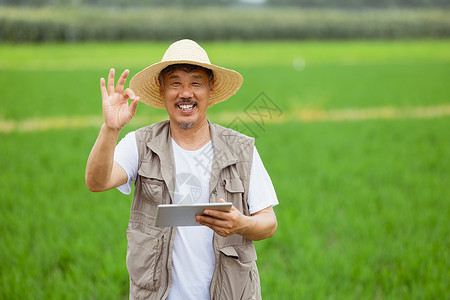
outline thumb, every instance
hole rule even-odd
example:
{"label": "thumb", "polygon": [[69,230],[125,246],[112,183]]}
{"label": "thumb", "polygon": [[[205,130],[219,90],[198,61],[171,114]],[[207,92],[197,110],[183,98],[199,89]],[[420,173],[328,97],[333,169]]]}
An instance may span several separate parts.
{"label": "thumb", "polygon": [[222,198],[220,198],[219,203],[225,203],[226,201]]}
{"label": "thumb", "polygon": [[134,116],[136,112],[136,110],[140,99],[138,96],[133,100],[132,101],[129,108],[131,115]]}

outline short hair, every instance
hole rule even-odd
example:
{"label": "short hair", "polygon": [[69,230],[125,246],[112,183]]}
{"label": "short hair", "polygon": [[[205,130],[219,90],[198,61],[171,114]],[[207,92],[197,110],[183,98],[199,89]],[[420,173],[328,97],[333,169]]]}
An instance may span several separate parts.
{"label": "short hair", "polygon": [[165,85],[164,84],[164,75],[166,74],[170,74],[177,70],[181,70],[188,73],[194,72],[200,70],[204,70],[206,73],[208,77],[208,81],[210,86],[214,78],[214,75],[212,70],[204,67],[192,64],[188,64],[184,63],[185,64],[173,64],[168,66],[162,70],[159,74],[158,79],[161,86]]}

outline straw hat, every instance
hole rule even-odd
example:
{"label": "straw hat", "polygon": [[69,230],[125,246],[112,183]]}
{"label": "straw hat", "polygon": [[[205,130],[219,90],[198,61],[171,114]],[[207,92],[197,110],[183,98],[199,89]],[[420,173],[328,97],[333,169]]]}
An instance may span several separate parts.
{"label": "straw hat", "polygon": [[161,71],[168,66],[174,64],[191,64],[201,66],[212,70],[214,75],[214,82],[213,93],[209,101],[208,107],[225,100],[235,94],[242,84],[243,78],[238,72],[217,66],[211,64],[206,51],[195,42],[187,39],[183,39],[170,45],[163,57],[161,61],[150,66],[135,75],[130,82],[130,88],[140,97],[140,101],[148,105],[158,108],[165,109],[164,102],[160,95],[160,86],[158,78]]}

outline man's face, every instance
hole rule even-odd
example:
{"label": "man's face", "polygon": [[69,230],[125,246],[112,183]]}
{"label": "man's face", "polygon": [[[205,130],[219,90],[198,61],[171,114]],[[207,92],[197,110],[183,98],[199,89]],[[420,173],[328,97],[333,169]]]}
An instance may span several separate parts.
{"label": "man's face", "polygon": [[175,125],[182,129],[188,129],[201,124],[206,120],[206,115],[209,99],[212,93],[212,85],[210,86],[207,74],[205,70],[201,69],[195,71],[189,72],[179,69],[177,69],[172,72],[164,74],[163,81],[160,91],[162,97],[171,122]]}

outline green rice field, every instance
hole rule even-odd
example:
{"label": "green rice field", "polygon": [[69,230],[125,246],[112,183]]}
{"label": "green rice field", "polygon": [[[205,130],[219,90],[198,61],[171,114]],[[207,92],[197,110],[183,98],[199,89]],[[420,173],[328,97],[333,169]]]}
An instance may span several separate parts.
{"label": "green rice field", "polygon": [[[215,64],[238,70],[244,77],[243,88],[229,100],[210,109],[210,121],[233,127],[239,119],[247,133],[257,136],[256,145],[275,186],[280,204],[275,209],[278,220],[278,231],[271,239],[256,242],[263,299],[448,299],[450,272],[450,40],[401,41],[214,42],[202,44]],[[0,48],[0,232],[0,299],[128,299],[129,281],[125,263],[127,227],[131,197],[114,190],[102,193],[89,193],[84,183],[85,164],[102,122],[99,78],[107,76],[109,68],[114,67],[119,72],[128,67],[132,74],[160,60],[168,43],[109,43],[18,45],[2,44]],[[124,129],[122,134],[165,118],[165,112],[140,104],[136,117]],[[262,97],[271,104],[272,110],[259,106]]]}

